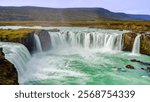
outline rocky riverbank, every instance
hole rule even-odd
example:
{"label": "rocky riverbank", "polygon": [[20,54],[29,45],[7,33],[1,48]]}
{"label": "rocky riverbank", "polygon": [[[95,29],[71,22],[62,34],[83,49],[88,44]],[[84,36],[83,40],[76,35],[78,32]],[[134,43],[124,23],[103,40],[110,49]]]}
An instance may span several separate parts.
{"label": "rocky riverbank", "polygon": [[140,52],[141,54],[150,55],[150,34],[146,32],[137,33],[133,32],[127,32],[129,33],[124,33],[123,36],[123,51],[130,51],[131,53],[133,46],[133,44],[137,35],[140,34],[141,34],[140,41]]}
{"label": "rocky riverbank", "polygon": [[[48,31],[44,30],[28,29],[23,29],[13,30],[9,29],[7,30],[1,29],[0,32],[0,41],[7,42],[13,42],[20,43],[26,46],[26,48],[30,51],[28,52],[33,53],[36,49],[35,40],[34,38],[34,34],[37,34],[39,37],[40,38],[43,51],[45,51],[49,49],[51,45],[50,41],[51,43],[51,41]],[[50,43],[47,43],[48,42]]]}
{"label": "rocky riverbank", "polygon": [[[44,30],[26,29],[22,29],[14,30],[9,29],[7,30],[1,29],[0,32],[0,41],[9,42],[14,42],[21,43],[26,46],[30,53],[33,53],[36,49],[35,41],[34,36],[34,34],[37,34],[39,36],[41,43],[43,51],[45,51],[49,49],[50,49],[51,45],[51,39],[49,35],[48,31]],[[141,54],[150,55],[150,34],[146,32],[127,32],[129,33],[124,33],[123,36],[123,41],[122,39],[123,47],[123,51],[127,51],[131,52],[132,50],[135,39],[138,34],[141,34],[140,41],[141,39],[140,44],[140,52]],[[53,30],[56,32],[58,32],[58,30]]]}
{"label": "rocky riverbank", "polygon": [[18,74],[16,69],[13,64],[11,64],[6,58],[5,60],[5,56],[3,52],[2,53],[2,48],[0,48],[0,85],[18,85],[19,84],[18,81]]}

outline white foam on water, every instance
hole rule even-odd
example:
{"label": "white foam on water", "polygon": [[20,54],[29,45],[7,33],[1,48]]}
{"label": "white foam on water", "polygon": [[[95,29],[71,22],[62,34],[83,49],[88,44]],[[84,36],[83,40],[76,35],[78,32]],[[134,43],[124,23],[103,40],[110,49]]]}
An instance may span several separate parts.
{"label": "white foam on water", "polygon": [[21,85],[24,79],[24,73],[27,69],[26,68],[26,64],[31,58],[31,56],[29,52],[25,46],[21,44],[17,43],[1,42],[0,43],[0,47],[2,47],[5,54],[6,60],[7,58],[10,62],[14,64],[17,69],[19,81],[19,82]]}

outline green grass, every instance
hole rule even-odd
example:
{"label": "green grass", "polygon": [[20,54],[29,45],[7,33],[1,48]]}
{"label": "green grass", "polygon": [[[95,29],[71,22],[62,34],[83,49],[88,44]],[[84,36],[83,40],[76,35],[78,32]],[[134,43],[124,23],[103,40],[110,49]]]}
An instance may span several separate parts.
{"label": "green grass", "polygon": [[28,34],[36,31],[38,30],[32,29],[20,29],[16,30],[6,29],[0,29],[0,40],[3,41],[5,40],[12,41],[16,39],[22,38],[26,36]]}

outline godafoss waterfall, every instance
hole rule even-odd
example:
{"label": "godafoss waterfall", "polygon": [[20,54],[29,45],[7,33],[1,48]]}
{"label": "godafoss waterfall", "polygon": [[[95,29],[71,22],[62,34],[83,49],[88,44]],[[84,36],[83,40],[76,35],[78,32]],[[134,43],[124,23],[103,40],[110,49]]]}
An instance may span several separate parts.
{"label": "godafoss waterfall", "polygon": [[[140,39],[141,35],[137,36],[134,41],[131,52],[126,52],[122,51],[124,46],[123,32],[124,33],[128,31],[109,30],[95,29],[94,28],[58,27],[60,31],[56,32],[49,32],[50,41],[48,41],[44,44],[49,44],[49,50],[43,52],[42,42],[43,42],[40,38],[35,32],[34,37],[34,41],[36,49],[31,56],[29,52],[26,47],[21,44],[1,42],[0,45],[4,50],[7,59],[15,65],[19,74],[19,84],[33,84],[40,85],[38,84],[63,85],[79,85],[83,84],[90,85],[119,85],[124,84],[122,85],[130,84],[128,85],[137,84],[150,84],[150,75],[147,64],[149,64],[148,61],[150,61],[150,57],[146,55],[140,54]],[[44,29],[48,30],[48,27],[41,27],[38,29]]]}

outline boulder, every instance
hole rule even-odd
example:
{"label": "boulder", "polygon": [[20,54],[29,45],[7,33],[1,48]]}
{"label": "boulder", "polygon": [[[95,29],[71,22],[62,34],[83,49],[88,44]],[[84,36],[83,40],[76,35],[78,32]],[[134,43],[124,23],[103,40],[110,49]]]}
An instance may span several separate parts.
{"label": "boulder", "polygon": [[144,70],[146,69],[142,68],[140,69]]}
{"label": "boulder", "polygon": [[130,65],[126,65],[125,67],[129,69],[135,69],[134,66]]}

